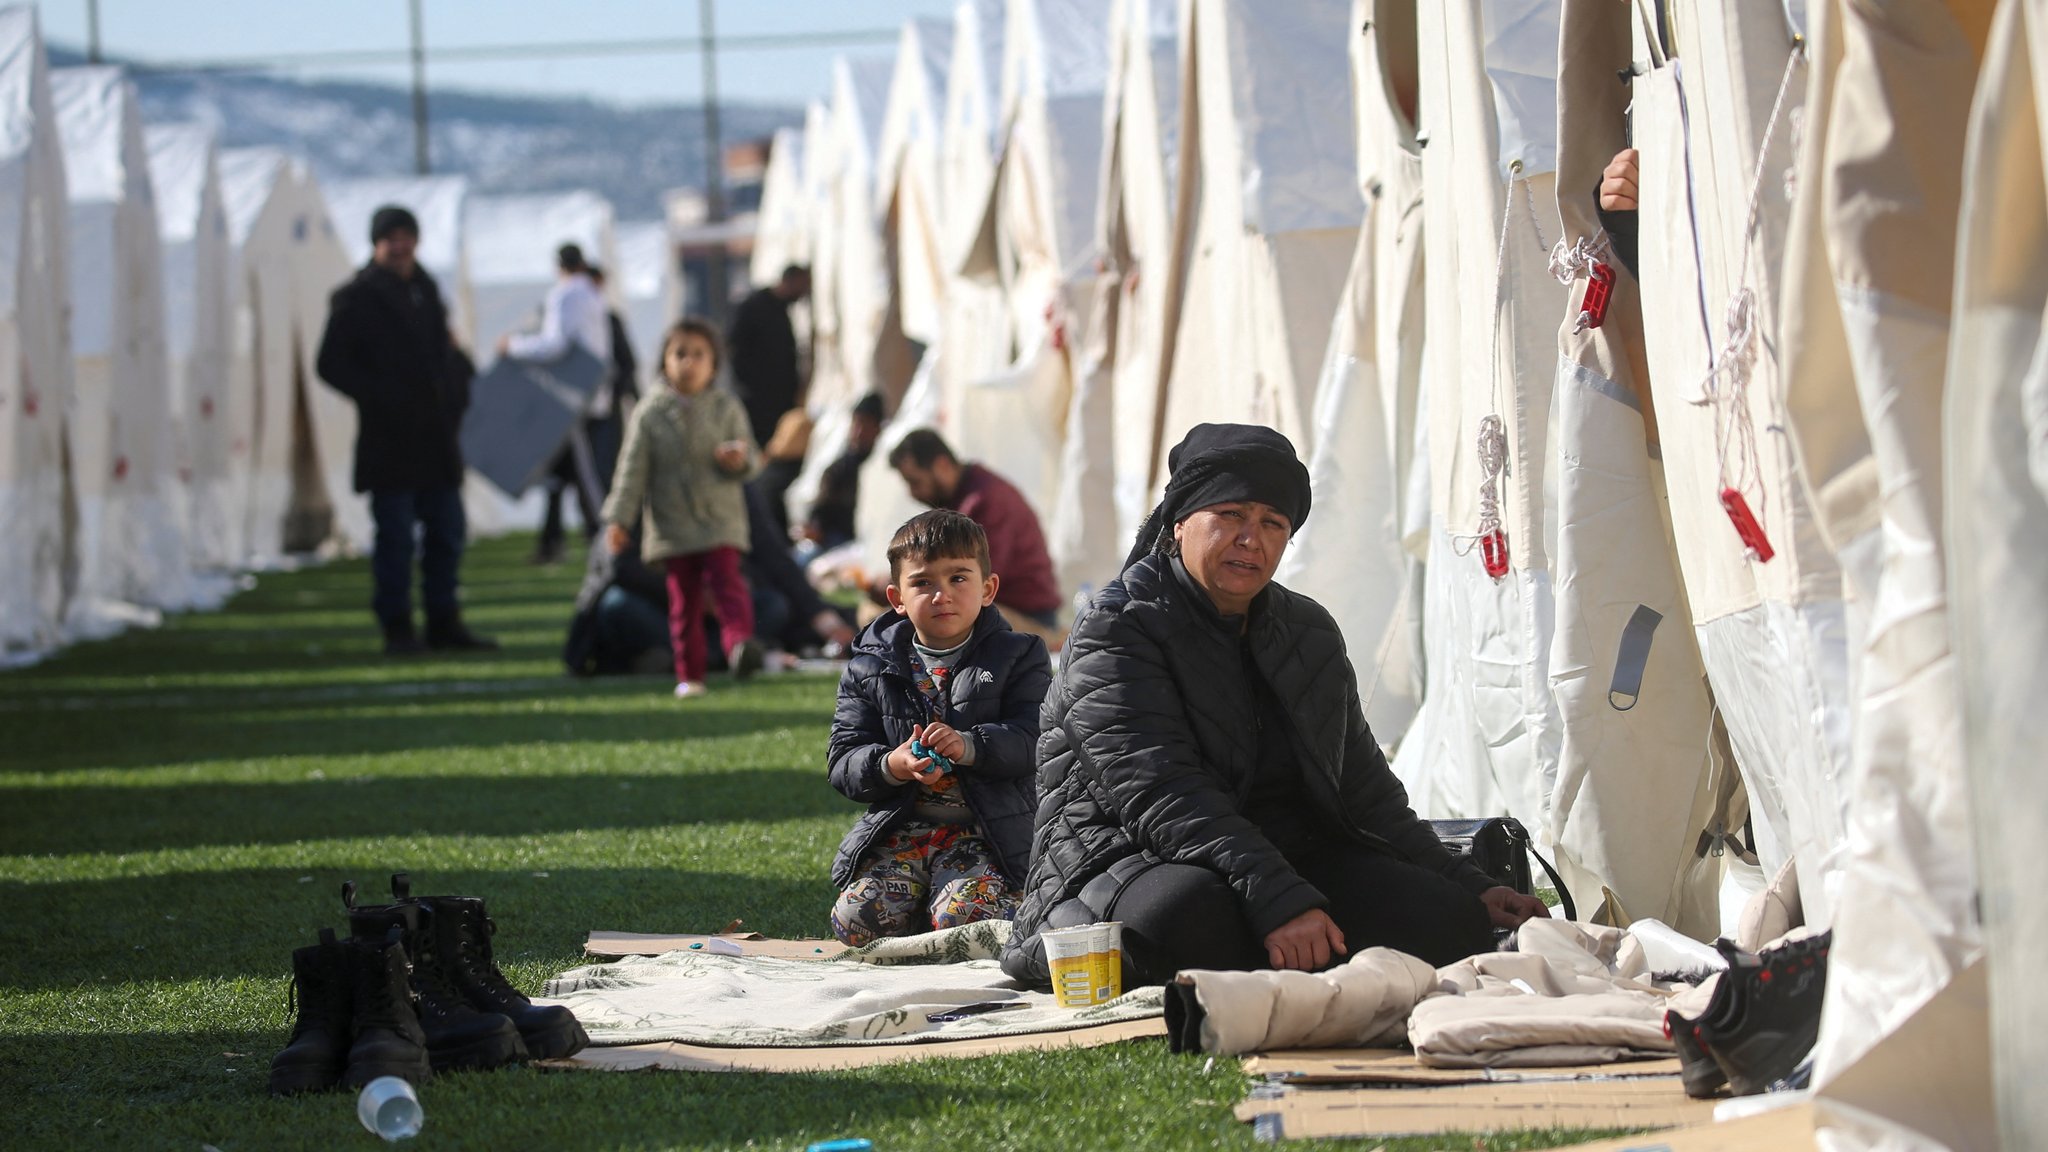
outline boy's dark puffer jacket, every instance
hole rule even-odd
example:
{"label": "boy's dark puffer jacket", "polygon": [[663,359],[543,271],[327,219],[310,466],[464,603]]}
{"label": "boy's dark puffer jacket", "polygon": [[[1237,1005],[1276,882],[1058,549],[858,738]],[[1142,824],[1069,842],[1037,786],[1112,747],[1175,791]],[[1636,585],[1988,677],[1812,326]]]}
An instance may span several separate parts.
{"label": "boy's dark puffer jacket", "polygon": [[[1015,889],[1028,873],[1032,818],[1036,803],[1035,754],[1040,708],[1050,681],[1049,655],[1041,639],[1011,629],[995,609],[985,608],[978,619],[967,648],[956,658],[944,721],[964,733],[971,732],[977,744],[976,763],[959,769],[963,794],[996,854],[1006,880]],[[891,611],[863,630],[840,684],[828,755],[831,782],[843,795],[870,806],[843,841],[834,864],[833,881],[842,889],[851,884],[861,855],[911,814],[919,788],[893,780],[883,764],[888,753],[910,738],[929,715],[910,669],[914,627],[900,613]]]}
{"label": "boy's dark puffer jacket", "polygon": [[1416,816],[1364,718],[1355,677],[1334,619],[1316,602],[1273,583],[1253,602],[1248,634],[1240,636],[1237,617],[1224,618],[1173,559],[1142,558],[1101,591],[1076,623],[1044,713],[1032,869],[1002,963],[1012,977],[1043,986],[1049,979],[1037,937],[1055,910],[1119,861],[1142,853],[1153,861],[1198,865],[1220,874],[1238,894],[1258,937],[1327,902],[1240,811],[1259,763],[1255,695],[1243,664],[1242,644],[1290,715],[1304,791],[1302,810],[1327,814],[1330,827],[1424,868],[1439,871],[1477,894],[1496,883],[1469,863],[1454,862],[1431,828]]}

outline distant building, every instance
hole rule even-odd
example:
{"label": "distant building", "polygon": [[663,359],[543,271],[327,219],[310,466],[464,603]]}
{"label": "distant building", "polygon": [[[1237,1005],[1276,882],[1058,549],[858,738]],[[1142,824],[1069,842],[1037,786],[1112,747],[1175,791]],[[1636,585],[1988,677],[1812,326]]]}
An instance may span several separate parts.
{"label": "distant building", "polygon": [[723,169],[727,219],[711,224],[704,190],[695,187],[670,190],[664,197],[669,233],[680,263],[685,310],[708,314],[719,312],[709,305],[712,256],[722,248],[726,254],[728,300],[737,299],[752,289],[749,272],[771,139],[760,138],[731,143],[724,151]]}

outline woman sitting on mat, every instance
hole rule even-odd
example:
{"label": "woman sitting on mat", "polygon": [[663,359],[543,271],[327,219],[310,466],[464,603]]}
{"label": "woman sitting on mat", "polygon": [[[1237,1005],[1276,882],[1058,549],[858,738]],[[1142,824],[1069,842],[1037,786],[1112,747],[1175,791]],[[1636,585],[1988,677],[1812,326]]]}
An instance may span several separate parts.
{"label": "woman sitting on mat", "polygon": [[1492,929],[1549,913],[1541,902],[1498,884],[1468,862],[1455,861],[1413,811],[1366,722],[1338,626],[1322,606],[1271,582],[1286,547],[1311,508],[1310,480],[1287,438],[1268,428],[1201,424],[1172,451],[1165,497],[1142,528],[1121,577],[1104,588],[1077,620],[1045,708],[1031,871],[1003,964],[1011,976],[1043,985],[1049,981],[1041,931],[1098,921],[1121,920],[1129,983],[1162,983],[1184,968],[1318,970],[1361,948],[1386,945],[1440,966],[1493,947]]}

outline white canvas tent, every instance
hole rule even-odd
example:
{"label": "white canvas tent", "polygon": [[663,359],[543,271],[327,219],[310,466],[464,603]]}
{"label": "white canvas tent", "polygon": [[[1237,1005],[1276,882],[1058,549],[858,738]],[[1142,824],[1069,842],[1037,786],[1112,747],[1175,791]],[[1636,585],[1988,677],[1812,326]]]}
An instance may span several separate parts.
{"label": "white canvas tent", "polygon": [[904,24],[878,142],[874,202],[881,215],[888,304],[876,352],[876,378],[888,400],[897,401],[908,382],[908,371],[940,342],[949,269],[946,258],[946,210],[940,183],[942,131],[954,25],[939,20],[915,19]]}
{"label": "white canvas tent", "polygon": [[74,497],[65,471],[65,414],[71,389],[72,363],[66,302],[68,290],[67,202],[63,158],[35,7],[21,4],[0,10],[0,105],[7,113],[0,121],[0,189],[0,230],[17,239],[0,254],[0,536],[8,545],[0,554],[0,657],[11,659],[40,654],[58,643],[75,560],[68,522]]}
{"label": "white canvas tent", "polygon": [[230,465],[244,494],[240,550],[243,563],[261,567],[279,564],[288,553],[317,549],[339,535],[356,543],[368,537],[368,515],[345,485],[354,433],[354,413],[348,402],[318,380],[313,364],[324,327],[328,292],[345,274],[346,262],[316,189],[285,153],[272,149],[227,149],[220,156],[221,185],[233,250],[230,388],[227,407],[232,433]]}
{"label": "white canvas tent", "polygon": [[[1932,1023],[1956,1045],[1985,1049],[1987,1021],[1958,1011],[1965,972],[1981,955],[1959,680],[1950,645],[1942,487],[1944,382],[1957,273],[1957,226],[1963,199],[1964,144],[1980,55],[1991,28],[1992,0],[1932,0],[1869,8],[1827,0],[1809,5],[1809,87],[1783,300],[1788,412],[1822,532],[1840,560],[1852,603],[1849,633],[1856,706],[1849,772],[1839,785],[1848,828],[1831,910],[1835,935],[1815,1077],[1826,1095],[1887,1119],[1848,1124],[1878,1136],[1894,1120],[1955,1147],[1964,1142],[1923,1120],[1935,1101],[1982,1101],[1987,1075],[1979,1060],[1930,1061],[1920,1034]],[[2002,343],[1981,332],[1968,358]],[[1997,437],[1988,431],[1966,450],[1974,456]],[[1989,1140],[1990,1125],[1978,1122],[1976,1140]]]}
{"label": "white canvas tent", "polygon": [[[1183,124],[1175,230],[1174,300],[1167,318],[1176,323],[1160,437],[1160,460],[1197,422],[1232,421],[1268,425],[1286,434],[1304,456],[1314,452],[1307,413],[1363,211],[1355,176],[1355,137],[1350,116],[1349,5],[1341,0],[1315,0],[1283,8],[1222,0],[1195,0],[1183,31]],[[1154,473],[1154,494],[1165,478]]]}
{"label": "white canvas tent", "polygon": [[[969,362],[1006,352],[1007,365],[994,374],[970,378],[955,390],[955,407],[947,413],[957,452],[985,463],[1017,485],[1043,521],[1051,521],[1062,483],[1098,484],[1106,498],[1110,484],[1107,436],[1100,437],[1099,451],[1062,467],[1075,367],[1093,305],[1095,204],[1099,193],[1104,91],[1108,76],[1109,0],[1015,0],[1009,7],[1003,42],[1002,104],[1003,146],[972,245],[962,257],[962,274],[998,290],[1000,306],[981,317],[982,325],[949,334],[967,343]],[[1084,534],[1072,531],[1049,540],[1064,585],[1104,579],[1099,558],[1083,554]]]}
{"label": "white canvas tent", "polygon": [[70,459],[77,500],[79,580],[70,622],[86,634],[117,626],[121,617],[105,615],[112,601],[169,609],[186,607],[192,591],[185,541],[184,488],[178,475],[162,304],[161,243],[141,118],[133,86],[118,67],[55,69],[50,80],[64,150],[70,208],[71,330],[76,375],[68,417]]}
{"label": "white canvas tent", "polygon": [[[1644,20],[1635,20],[1632,56],[1653,66],[1632,81],[1634,138],[1642,153],[1640,265],[1644,314],[1667,319],[1646,329],[1652,392],[1668,485],[1672,531],[1705,669],[1747,788],[1764,873],[1795,859],[1806,921],[1828,925],[1845,836],[1841,804],[1851,729],[1847,627],[1842,572],[1822,536],[1788,437],[1781,436],[1788,333],[1779,321],[1789,209],[1778,178],[1793,160],[1788,116],[1803,103],[1803,58],[1785,7],[1776,0],[1747,0],[1732,4],[1672,0],[1673,27],[1683,30],[1674,59]],[[1740,493],[1773,553],[1767,562],[1741,538],[1723,500],[1727,489]]]}
{"label": "white canvas tent", "polygon": [[676,253],[664,220],[623,222],[615,226],[617,263],[608,280],[616,282],[614,292],[621,303],[621,316],[625,323],[640,375],[644,380],[657,370],[665,330],[685,311]]}
{"label": "white canvas tent", "polygon": [[[2038,961],[2048,948],[2048,919],[2041,916],[2034,872],[2048,806],[2048,776],[2041,771],[2040,706],[2048,692],[2048,488],[2048,459],[2042,452],[2048,416],[2048,351],[2042,318],[2048,314],[2048,126],[2048,5],[2038,0],[2001,0],[1987,46],[1967,135],[1944,414],[1941,487],[1947,531],[1946,576],[1963,708],[1961,734],[1968,777],[1985,951],[1997,1147],[2038,1148],[2048,1141],[2048,1093],[2041,1092],[2040,1071],[2048,1062],[2047,1004]],[[1919,1053],[1918,1070],[1987,1056],[1980,1039],[1975,1052],[1948,1047]],[[1970,1119],[1988,1118],[1974,1094],[1960,1101]],[[1840,1078],[1825,1089],[1831,1097],[1843,1091]],[[1955,987],[1987,985],[1964,977]]]}
{"label": "white canvas tent", "polygon": [[[1547,248],[1558,234],[1553,145],[1557,17],[1550,5],[1547,29],[1515,22],[1532,5],[1492,0],[1417,5],[1426,261],[1425,380],[1431,509],[1423,602],[1427,663],[1424,701],[1394,764],[1418,810],[1433,816],[1514,814],[1533,828],[1541,826],[1561,739],[1555,700],[1549,688],[1554,525],[1548,513],[1549,421],[1564,293],[1547,270]],[[1490,73],[1494,70],[1546,86],[1522,111],[1549,99],[1550,115],[1515,119]],[[1489,572],[1481,537],[1491,538],[1496,566]]]}
{"label": "white canvas tent", "polygon": [[774,133],[763,177],[763,184],[753,251],[750,260],[750,280],[757,285],[774,284],[783,268],[791,264],[807,264],[810,259],[810,223],[812,206],[805,196],[804,173],[805,155],[803,131],[784,127]]}
{"label": "white canvas tent", "polygon": [[1316,508],[1291,545],[1277,578],[1328,608],[1344,633],[1362,682],[1369,724],[1383,746],[1394,747],[1404,736],[1422,697],[1420,607],[1428,527],[1426,455],[1419,444],[1423,326],[1422,151],[1416,137],[1417,53],[1415,0],[1356,0],[1352,8],[1351,67],[1358,182],[1367,210],[1332,327],[1311,413],[1313,451],[1308,457]]}
{"label": "white canvas tent", "polygon": [[831,102],[821,125],[824,143],[807,142],[807,163],[818,165],[819,223],[814,237],[811,309],[813,362],[807,406],[816,423],[804,469],[786,494],[791,509],[806,509],[815,497],[823,472],[844,448],[852,405],[875,385],[875,350],[887,309],[886,275],[879,218],[875,204],[876,150],[895,64],[893,57],[841,58],[834,61]]}
{"label": "white canvas tent", "polygon": [[996,173],[996,151],[1001,130],[1002,88],[1006,17],[1004,0],[964,0],[955,7],[951,57],[947,73],[939,180],[944,213],[944,258],[948,278],[937,369],[941,429],[952,434],[966,382],[996,374],[1010,363],[1012,350],[1006,341],[980,338],[979,334],[1000,328],[1003,303],[997,286],[960,275],[961,264],[978,237]]}
{"label": "white canvas tent", "polygon": [[164,328],[167,345],[174,466],[187,492],[184,517],[188,558],[196,571],[231,569],[239,559],[233,544],[240,534],[232,526],[240,513],[228,470],[231,433],[226,419],[229,366],[229,280],[230,246],[217,166],[218,150],[214,131],[203,124],[150,125],[145,135],[162,242]]}
{"label": "white canvas tent", "polygon": [[[1173,227],[1172,214],[1180,146],[1181,55],[1178,0],[1117,0],[1111,17],[1110,62],[1103,111],[1103,159],[1094,240],[1108,281],[1101,285],[1100,321],[1087,325],[1091,355],[1085,355],[1076,416],[1095,410],[1098,388],[1106,392],[1108,428],[1114,542],[1129,544],[1150,507],[1165,345],[1172,332],[1165,317]],[[1066,532],[1068,523],[1092,519],[1062,499],[1054,532]],[[1087,441],[1101,431],[1070,426],[1070,441]],[[1105,384],[1089,379],[1097,372],[1109,375]]]}

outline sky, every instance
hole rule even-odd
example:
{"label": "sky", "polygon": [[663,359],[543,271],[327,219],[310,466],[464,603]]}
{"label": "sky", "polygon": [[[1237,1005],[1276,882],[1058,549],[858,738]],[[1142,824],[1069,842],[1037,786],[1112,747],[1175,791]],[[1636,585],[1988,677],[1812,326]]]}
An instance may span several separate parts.
{"label": "sky", "polygon": [[[436,47],[689,38],[698,35],[699,13],[693,0],[423,0],[429,86],[539,96],[578,96],[629,105],[696,102],[703,82],[696,54],[622,55],[543,60],[434,61]],[[102,50],[109,58],[178,63],[336,50],[404,50],[408,44],[408,0],[98,0]],[[950,19],[955,0],[713,0],[719,37],[896,28],[913,16]],[[724,51],[719,56],[720,93],[723,99],[796,105],[827,94],[831,59],[840,54],[894,55],[894,42]],[[87,40],[87,0],[38,0],[46,41],[83,51]],[[408,66],[399,64],[291,66],[282,75],[409,84]]]}

